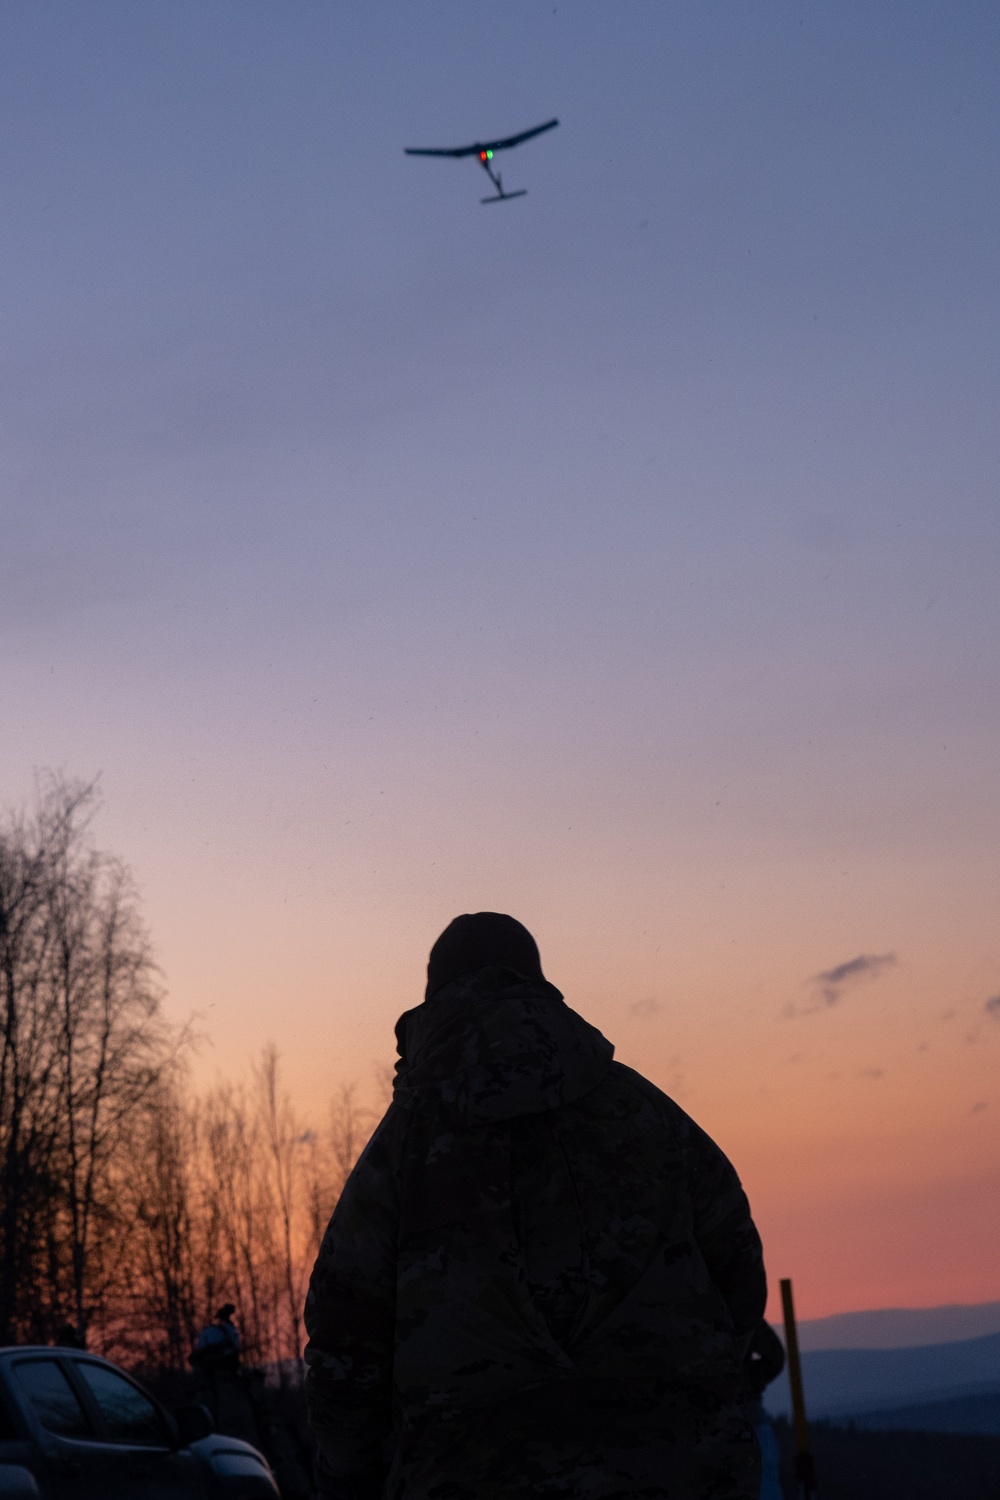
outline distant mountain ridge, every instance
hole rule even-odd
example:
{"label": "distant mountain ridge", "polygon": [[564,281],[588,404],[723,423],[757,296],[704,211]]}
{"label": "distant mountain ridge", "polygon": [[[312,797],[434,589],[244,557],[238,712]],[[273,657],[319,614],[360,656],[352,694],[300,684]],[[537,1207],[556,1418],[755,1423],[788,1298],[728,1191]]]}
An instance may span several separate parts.
{"label": "distant mountain ridge", "polygon": [[869,1430],[899,1432],[906,1431],[989,1434],[1000,1436],[1000,1390],[903,1407],[849,1414],[854,1426]]}
{"label": "distant mountain ridge", "polygon": [[[981,1338],[904,1348],[851,1348],[807,1350],[803,1353],[802,1364],[807,1407],[810,1417],[832,1417],[914,1405],[1000,1391],[1000,1331]],[[771,1412],[787,1414],[791,1406],[786,1373],[768,1388],[764,1401]]]}
{"label": "distant mountain ridge", "polygon": [[819,1319],[805,1320],[799,1324],[800,1347],[804,1350],[861,1349],[888,1349],[935,1345],[976,1339],[1000,1331],[1000,1301],[978,1304],[953,1304],[927,1308],[892,1308],[843,1313]]}

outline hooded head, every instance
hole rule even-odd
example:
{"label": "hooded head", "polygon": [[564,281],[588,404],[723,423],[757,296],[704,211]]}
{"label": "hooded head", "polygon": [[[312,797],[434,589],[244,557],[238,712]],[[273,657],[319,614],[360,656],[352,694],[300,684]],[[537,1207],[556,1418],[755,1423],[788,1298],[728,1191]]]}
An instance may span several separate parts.
{"label": "hooded head", "polygon": [[507,914],[479,913],[459,916],[445,929],[431,950],[425,1003],[405,1013],[395,1027],[400,1056],[394,1088],[396,1100],[406,1109],[441,1109],[454,1123],[495,1121],[548,1111],[583,1096],[603,1078],[610,1065],[614,1049],[598,1031],[565,1005],[561,993],[544,978],[536,943],[527,929]]}
{"label": "hooded head", "polygon": [[511,916],[492,912],[456,916],[432,947],[428,964],[426,1000],[453,981],[489,967],[508,970],[527,979],[544,982],[538,947],[529,931]]}
{"label": "hooded head", "polygon": [[584,1095],[607,1073],[614,1050],[599,1032],[566,1006],[559,991],[544,978],[536,942],[524,926],[506,914],[483,912],[458,916],[437,939],[430,953],[425,1003],[405,1013],[395,1027],[400,1056],[394,1088],[397,1101],[407,1109],[441,1108],[454,1121],[493,1121],[547,1111]]}

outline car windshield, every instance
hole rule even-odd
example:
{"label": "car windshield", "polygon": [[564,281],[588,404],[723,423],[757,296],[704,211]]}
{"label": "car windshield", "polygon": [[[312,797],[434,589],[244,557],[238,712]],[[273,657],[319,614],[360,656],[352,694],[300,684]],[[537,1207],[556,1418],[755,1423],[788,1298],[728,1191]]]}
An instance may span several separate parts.
{"label": "car windshield", "polygon": [[146,1446],[165,1446],[168,1441],[160,1413],[150,1398],[123,1376],[114,1370],[92,1361],[78,1361],[75,1366],[85,1380],[97,1403],[103,1419],[107,1436],[111,1441]]}
{"label": "car windshield", "polygon": [[66,1376],[55,1359],[33,1359],[17,1361],[14,1368],[17,1380],[39,1420],[48,1431],[60,1436],[76,1438],[92,1438],[93,1434],[81,1405]]}

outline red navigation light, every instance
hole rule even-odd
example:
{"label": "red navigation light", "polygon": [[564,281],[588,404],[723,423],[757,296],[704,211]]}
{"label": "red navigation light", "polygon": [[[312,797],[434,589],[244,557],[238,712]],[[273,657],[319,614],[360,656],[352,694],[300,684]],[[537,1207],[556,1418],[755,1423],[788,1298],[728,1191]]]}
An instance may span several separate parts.
{"label": "red navigation light", "polygon": [[488,157],[488,153],[484,150],[480,152],[480,157],[481,161],[486,161]]}

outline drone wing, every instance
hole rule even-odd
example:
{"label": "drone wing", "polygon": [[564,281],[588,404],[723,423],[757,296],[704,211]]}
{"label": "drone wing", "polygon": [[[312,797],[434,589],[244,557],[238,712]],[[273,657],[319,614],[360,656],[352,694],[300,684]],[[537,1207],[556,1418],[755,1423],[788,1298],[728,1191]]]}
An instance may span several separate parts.
{"label": "drone wing", "polygon": [[479,145],[472,145],[460,148],[446,149],[404,148],[405,154],[455,158],[478,154],[481,149]]}
{"label": "drone wing", "polygon": [[560,123],[555,118],[539,126],[513,136],[497,140],[477,143],[459,148],[450,149],[404,148],[404,154],[457,158],[480,154],[485,151],[492,151],[509,148],[551,129]]}
{"label": "drone wing", "polygon": [[[482,143],[482,149],[493,150],[508,149],[551,129],[559,124],[558,119],[554,118],[538,126],[510,137]],[[474,147],[475,151],[481,147]]]}

